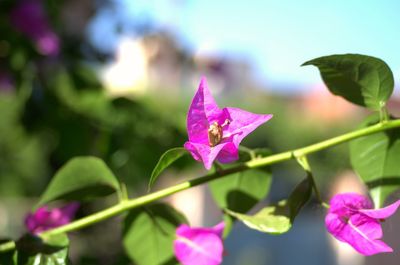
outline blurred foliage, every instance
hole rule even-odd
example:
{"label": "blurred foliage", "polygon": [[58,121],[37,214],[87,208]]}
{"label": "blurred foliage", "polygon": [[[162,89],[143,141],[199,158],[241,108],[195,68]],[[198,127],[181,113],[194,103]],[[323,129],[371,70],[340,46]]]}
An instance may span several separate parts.
{"label": "blurred foliage", "polygon": [[[71,36],[62,30],[63,25],[58,15],[64,6],[51,0],[44,1],[48,17],[61,40],[61,51],[59,56],[43,56],[36,51],[33,43],[11,25],[7,15],[14,5],[14,1],[9,0],[0,2],[3,13],[0,17],[2,36],[0,40],[0,70],[9,74],[14,84],[14,91],[0,91],[0,106],[1,110],[0,129],[0,196],[38,196],[43,190],[54,172],[71,158],[80,155],[95,155],[106,161],[116,175],[131,188],[139,186],[138,182],[149,178],[153,167],[162,153],[169,148],[182,146],[186,138],[185,125],[185,117],[186,109],[190,102],[189,98],[172,99],[163,94],[155,94],[140,98],[110,98],[105,92],[95,70],[105,57],[91,46],[84,37]],[[227,105],[240,107],[259,113],[273,113],[274,117],[267,125],[263,126],[243,142],[250,147],[268,147],[276,152],[298,147],[333,136],[344,131],[342,125],[325,123],[321,125],[314,121],[304,119],[296,112],[287,97],[268,96],[258,91],[238,95],[242,100],[236,102],[235,97],[223,98]],[[316,170],[322,166],[324,172],[335,172],[335,168],[349,165],[347,159],[332,159],[339,153],[345,156],[343,148],[338,148],[333,151],[322,152],[314,160]],[[186,163],[182,162],[177,165],[182,166]]]}

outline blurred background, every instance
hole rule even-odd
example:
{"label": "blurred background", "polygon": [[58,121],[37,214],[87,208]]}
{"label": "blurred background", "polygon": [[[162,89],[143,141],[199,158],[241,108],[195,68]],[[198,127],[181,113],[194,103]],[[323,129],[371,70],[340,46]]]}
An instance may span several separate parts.
{"label": "blurred background", "polygon": [[[274,118],[258,129],[242,143],[246,146],[270,148],[274,153],[303,146],[349,131],[366,116],[367,112],[337,97],[330,95],[314,67],[299,67],[303,62],[321,56],[339,53],[361,53],[381,58],[390,65],[397,83],[400,70],[399,2],[394,0],[365,2],[360,0],[327,2],[317,1],[216,1],[184,0],[0,0],[0,237],[17,237],[24,231],[23,220],[57,169],[74,156],[93,155],[104,159],[119,179],[127,184],[131,196],[143,195],[151,172],[161,154],[169,148],[182,146],[186,139],[186,112],[202,75],[206,76],[211,90],[221,106],[234,106],[258,113],[274,113]],[[238,224],[226,241],[226,255],[224,264],[280,265],[293,264],[398,264],[399,253],[379,255],[366,259],[332,239],[324,230],[324,210],[311,202],[296,220],[291,231],[281,237],[258,233]],[[74,264],[130,264],[122,251],[118,218],[72,234],[71,258]],[[349,165],[347,145],[340,145],[310,157],[317,181],[326,201],[333,192],[364,190]],[[167,199],[186,214],[193,225],[214,225],[220,218],[220,212],[215,207],[206,186]],[[290,191],[305,175],[292,160],[273,167],[273,182],[269,196],[258,208],[286,197]],[[189,159],[183,159],[162,176],[157,189],[206,173],[201,165]],[[400,250],[398,215],[384,223],[385,241],[395,249]],[[116,202],[113,196],[95,204],[83,205],[78,213],[83,216]],[[389,104],[390,111],[398,116],[400,109],[400,95],[397,91]]]}

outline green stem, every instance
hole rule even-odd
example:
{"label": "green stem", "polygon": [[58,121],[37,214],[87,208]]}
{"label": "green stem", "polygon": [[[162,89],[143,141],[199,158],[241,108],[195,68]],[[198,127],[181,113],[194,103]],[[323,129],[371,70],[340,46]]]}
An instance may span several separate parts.
{"label": "green stem", "polygon": [[[332,138],[318,143],[301,148],[249,161],[233,167],[213,173],[210,173],[201,177],[188,181],[182,183],[138,198],[121,201],[116,205],[65,225],[41,233],[40,236],[45,237],[57,234],[78,230],[117,215],[128,210],[142,206],[173,194],[208,182],[226,176],[230,174],[249,169],[263,167],[269,165],[296,158],[328,148],[338,144],[346,142],[359,137],[394,128],[400,127],[400,119],[377,124]],[[0,252],[13,249],[15,246],[14,242],[7,242],[0,245]]]}
{"label": "green stem", "polygon": [[250,155],[251,160],[256,159],[256,152],[255,154],[254,150],[251,149],[244,146],[239,146],[239,150],[247,153]]}
{"label": "green stem", "polygon": [[125,183],[121,182],[120,183],[120,188],[118,192],[118,197],[120,202],[124,201],[128,201],[129,199],[127,188]]}
{"label": "green stem", "polygon": [[306,156],[302,156],[296,158],[298,162],[306,172],[309,179],[312,185],[317,199],[323,206],[324,202],[322,199],[321,195],[317,186],[310,166],[308,160]]}
{"label": "green stem", "polygon": [[385,105],[383,105],[380,109],[380,122],[383,123],[384,123],[389,121],[389,114]]}

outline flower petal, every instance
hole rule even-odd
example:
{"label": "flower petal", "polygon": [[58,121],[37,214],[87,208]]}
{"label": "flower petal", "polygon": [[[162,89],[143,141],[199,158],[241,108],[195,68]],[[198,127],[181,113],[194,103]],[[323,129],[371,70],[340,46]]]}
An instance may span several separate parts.
{"label": "flower petal", "polygon": [[207,85],[206,79],[203,77],[201,80],[199,87],[194,97],[190,106],[187,118],[187,127],[189,139],[190,142],[208,144],[208,130],[210,121],[218,120],[223,113],[221,109],[219,109],[210,92]]}
{"label": "flower petal", "polygon": [[230,120],[230,123],[227,130],[224,131],[224,135],[231,136],[234,143],[238,148],[240,143],[243,139],[245,137],[253,131],[259,126],[267,121],[272,118],[272,114],[263,115],[265,114],[256,114],[249,112],[243,110],[238,108],[227,107],[222,110],[226,113]]}
{"label": "flower petal", "polygon": [[239,159],[239,155],[238,148],[233,142],[224,142],[226,143],[221,143],[225,145],[219,153],[216,159],[220,162],[223,163],[230,163],[235,161]]}
{"label": "flower petal", "polygon": [[[366,209],[372,208],[372,203],[368,197],[354,193],[345,193],[336,195],[331,199],[329,211],[325,219],[326,226],[329,233],[339,240],[349,244],[360,253],[364,255],[372,255],[383,252],[393,252],[392,248],[382,241],[382,230],[380,222],[377,219],[365,214]],[[384,212],[378,212],[378,216],[380,214],[384,215],[391,214],[397,209],[398,205],[394,204]],[[375,213],[374,209],[371,213]]]}
{"label": "flower petal", "polygon": [[188,141],[186,143],[185,141],[184,148],[189,151],[194,159],[198,161],[202,161],[202,159],[200,155],[197,147],[196,144]]}
{"label": "flower petal", "polygon": [[28,214],[25,220],[25,224],[28,230],[33,234],[37,234],[49,229],[64,225],[70,222],[73,218],[80,204],[76,203],[71,203],[61,208],[56,208],[49,210],[47,206],[40,207],[36,212]]}
{"label": "flower petal", "polygon": [[361,209],[360,212],[372,218],[379,219],[385,219],[389,217],[394,214],[400,205],[400,200],[397,201],[383,208],[379,209]]}
{"label": "flower petal", "polygon": [[346,241],[351,245],[359,252],[364,255],[372,255],[383,252],[392,252],[393,250],[381,240],[379,240],[382,236],[382,231],[380,223],[374,219],[365,216],[361,214],[354,214],[350,219],[348,223],[346,234]]}
{"label": "flower petal", "polygon": [[225,224],[223,221],[219,223],[213,227],[212,228],[212,229],[216,235],[219,235],[217,236],[222,237],[224,229],[225,229]]}
{"label": "flower petal", "polygon": [[206,169],[209,170],[211,167],[214,161],[222,149],[226,146],[231,144],[233,143],[228,142],[216,145],[217,146],[211,147],[207,144],[203,144],[190,142],[186,142],[184,146],[192,155],[195,160],[202,161]]}
{"label": "flower petal", "polygon": [[342,193],[334,196],[330,201],[330,205],[329,212],[338,214],[341,216],[350,215],[354,213],[359,211],[361,209],[366,209],[373,208],[373,204],[372,203],[367,197],[360,194],[354,193]]}
{"label": "flower petal", "polygon": [[51,214],[48,210],[47,206],[43,206],[43,207],[38,208],[35,213],[30,213],[26,216],[25,220],[25,224],[28,230],[33,233],[37,231],[37,230],[41,230],[39,227],[44,223],[48,220]]}
{"label": "flower petal", "polygon": [[381,227],[379,222],[362,214],[358,214],[354,215],[346,222],[334,214],[328,214],[325,220],[328,232],[330,232],[333,236],[339,240],[347,243],[360,253],[364,255],[372,255],[383,252],[392,252],[393,250],[380,239],[382,235]]}
{"label": "flower petal", "polygon": [[216,230],[220,231],[220,225],[217,225],[218,228],[191,228],[186,225],[181,225],[176,232],[177,239],[174,242],[174,250],[176,258],[184,265],[217,265],[222,262],[223,246],[223,241]]}

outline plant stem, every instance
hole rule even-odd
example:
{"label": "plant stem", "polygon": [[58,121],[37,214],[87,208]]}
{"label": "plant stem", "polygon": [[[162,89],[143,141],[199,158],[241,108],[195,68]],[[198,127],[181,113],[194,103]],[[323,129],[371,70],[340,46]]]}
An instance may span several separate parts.
{"label": "plant stem", "polygon": [[[382,131],[400,127],[400,119],[383,122],[345,134],[314,144],[301,148],[272,155],[262,158],[255,159],[224,170],[220,170],[214,173],[210,173],[201,177],[170,187],[136,198],[128,200],[121,200],[118,204],[106,209],[70,223],[44,232],[39,235],[42,237],[46,237],[57,234],[78,230],[117,215],[128,210],[142,206],[173,194],[211,181],[231,174],[249,169],[262,167],[295,158],[299,158],[304,156],[351,140],[360,137]],[[0,253],[15,248],[15,243],[11,241],[0,245]]]}
{"label": "plant stem", "polygon": [[389,119],[389,114],[385,105],[383,105],[380,109],[380,122],[383,123],[387,122]]}
{"label": "plant stem", "polygon": [[308,160],[306,156],[300,156],[302,157],[297,157],[297,160],[298,162],[306,172],[309,179],[313,187],[317,199],[323,206],[324,202],[320,194],[319,190],[317,186],[310,166]]}

